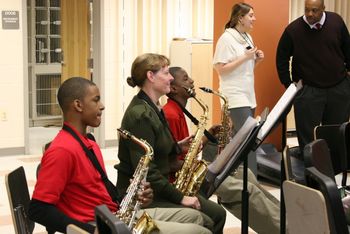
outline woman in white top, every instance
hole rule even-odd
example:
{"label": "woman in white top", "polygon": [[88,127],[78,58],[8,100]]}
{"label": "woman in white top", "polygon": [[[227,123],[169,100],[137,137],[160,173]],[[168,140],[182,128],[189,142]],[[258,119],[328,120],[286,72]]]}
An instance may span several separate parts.
{"label": "woman in white top", "polygon": [[[254,116],[256,105],[254,86],[254,68],[264,57],[263,51],[257,49],[253,42],[252,38],[248,33],[253,27],[253,22],[256,20],[252,6],[245,3],[238,3],[233,6],[230,19],[226,24],[224,33],[222,34],[217,43],[213,61],[214,67],[220,78],[220,91],[227,97],[228,101],[230,114],[233,124],[233,133],[236,133],[241,127],[249,116]],[[248,162],[249,167],[256,175],[256,157],[254,157],[251,162]]]}

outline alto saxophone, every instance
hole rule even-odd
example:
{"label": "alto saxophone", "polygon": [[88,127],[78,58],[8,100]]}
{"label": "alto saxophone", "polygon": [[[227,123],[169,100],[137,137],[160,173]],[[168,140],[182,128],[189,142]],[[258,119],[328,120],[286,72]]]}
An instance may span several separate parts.
{"label": "alto saxophone", "polygon": [[204,113],[201,116],[198,124],[197,129],[188,151],[184,159],[184,162],[180,170],[175,175],[176,179],[174,183],[175,187],[182,192],[185,196],[193,196],[197,194],[204,179],[207,172],[207,163],[202,160],[199,160],[197,157],[206,125],[208,118],[208,106],[200,100],[196,98],[192,89],[184,87],[191,97],[195,99],[199,104],[202,108]]}
{"label": "alto saxophone", "polygon": [[219,91],[215,91],[211,89],[204,87],[200,87],[200,89],[208,93],[211,93],[220,97],[223,102],[223,104],[221,110],[221,125],[217,136],[218,142],[218,154],[220,154],[220,153],[229,142],[231,137],[231,134],[232,122],[229,115],[228,106],[228,102],[227,97],[220,92]]}
{"label": "alto saxophone", "polygon": [[136,234],[145,234],[153,232],[151,231],[159,230],[157,226],[150,217],[145,211],[140,218],[136,220],[136,214],[140,209],[140,203],[137,199],[137,192],[143,189],[142,182],[146,179],[148,171],[148,167],[151,160],[153,160],[153,149],[148,142],[142,139],[139,139],[126,130],[118,129],[119,133],[124,137],[132,140],[136,143],[143,147],[145,151],[145,155],[141,157],[139,162],[134,172],[132,181],[127,189],[126,194],[121,203],[116,215],[121,220],[127,225],[129,230]]}

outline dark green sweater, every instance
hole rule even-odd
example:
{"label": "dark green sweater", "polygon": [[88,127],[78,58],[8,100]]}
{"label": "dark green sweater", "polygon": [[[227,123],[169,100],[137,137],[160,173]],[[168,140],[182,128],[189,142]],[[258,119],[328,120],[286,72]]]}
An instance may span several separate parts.
{"label": "dark green sweater", "polygon": [[[133,98],[126,111],[123,117],[121,128],[127,130],[137,138],[146,140],[153,148],[154,152],[154,158],[150,165],[147,178],[147,181],[149,181],[154,192],[154,203],[159,202],[169,202],[177,204],[180,204],[183,197],[182,193],[176,189],[174,187],[168,180],[168,176],[170,169],[170,162],[177,159],[174,149],[175,143],[164,119],[162,122],[161,114],[153,104],[149,104],[144,99],[140,98],[142,96],[149,100],[148,96],[144,92],[140,91],[138,95]],[[119,143],[118,157],[121,163],[117,166],[118,174],[117,187],[123,195],[129,184],[129,180],[132,176],[137,165],[140,159],[145,153],[144,149],[134,142],[130,140],[120,138]],[[151,204],[151,206],[158,206],[155,204]]]}

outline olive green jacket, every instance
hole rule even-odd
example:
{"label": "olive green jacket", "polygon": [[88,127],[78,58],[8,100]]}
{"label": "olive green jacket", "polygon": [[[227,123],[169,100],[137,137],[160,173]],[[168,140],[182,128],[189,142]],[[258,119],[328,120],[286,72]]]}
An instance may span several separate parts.
{"label": "olive green jacket", "polygon": [[[138,95],[133,98],[123,116],[121,128],[128,131],[137,138],[146,140],[153,148],[154,152],[154,158],[150,164],[147,179],[151,184],[154,194],[154,202],[169,202],[179,204],[183,197],[182,193],[178,190],[168,181],[171,161],[176,160],[176,154],[174,149],[176,144],[170,132],[165,119],[152,102],[150,105],[150,99],[142,90]],[[132,178],[134,171],[141,157],[145,155],[145,151],[140,145],[129,139],[119,138],[118,157],[121,163],[117,166],[118,172],[117,186],[122,195],[124,194],[129,184],[129,179]]]}

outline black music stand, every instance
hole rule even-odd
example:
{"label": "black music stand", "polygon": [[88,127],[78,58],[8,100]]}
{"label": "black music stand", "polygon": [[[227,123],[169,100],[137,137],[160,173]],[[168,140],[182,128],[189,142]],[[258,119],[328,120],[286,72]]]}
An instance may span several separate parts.
{"label": "black music stand", "polygon": [[[286,136],[287,126],[286,119],[287,115],[291,109],[295,97],[298,92],[302,87],[302,81],[300,81],[295,84],[293,83],[289,86],[277,103],[271,112],[272,117],[266,120],[267,124],[261,129],[265,132],[259,132],[257,144],[254,150],[256,150],[259,146],[270,133],[274,129],[282,122],[282,154],[285,152],[283,151],[287,144]],[[286,226],[286,215],[284,199],[283,194],[283,188],[282,184],[286,179],[284,164],[284,159],[283,154],[281,158],[280,167],[281,172],[280,177],[280,187],[281,191],[280,196],[280,233],[285,234]],[[266,126],[266,129],[263,128]]]}
{"label": "black music stand", "polygon": [[[302,88],[302,84],[300,80],[297,84],[291,84],[279,100],[268,116],[266,108],[261,116],[262,120],[260,122],[255,128],[253,128],[248,138],[245,139],[241,148],[235,152],[231,152],[231,158],[230,160],[220,173],[211,173],[209,164],[209,169],[205,179],[200,190],[205,194],[206,197],[210,197],[228,175],[234,170],[243,162],[243,179],[242,202],[242,217],[241,234],[248,234],[249,208],[249,195],[247,187],[248,183],[248,175],[247,171],[248,167],[248,154],[251,150],[255,151],[278,124],[282,122],[283,126],[282,144],[284,148],[286,144],[286,139],[285,135],[286,129],[286,116],[292,106],[293,100],[298,91]],[[281,195],[281,226],[280,228],[282,234],[285,230],[285,211],[282,190]],[[283,169],[283,160],[281,163],[281,172]],[[286,179],[281,178],[281,182]],[[229,145],[225,146],[229,148]],[[224,149],[222,153],[226,150]]]}
{"label": "black music stand", "polygon": [[[249,131],[248,132],[242,144],[236,152],[231,152],[232,155],[227,165],[231,165],[226,167],[218,174],[214,174],[209,170],[201,188],[201,192],[207,197],[210,197],[225,179],[243,162],[243,178],[242,201],[242,223],[241,227],[242,229],[242,233],[248,233],[249,209],[249,203],[248,180],[248,155],[251,150],[256,147],[256,139],[257,135],[265,120],[268,111],[267,107],[262,114],[262,118],[260,122],[256,122],[257,125],[246,130]],[[222,153],[226,153],[223,150]]]}
{"label": "black music stand", "polygon": [[264,122],[262,122],[254,131],[251,137],[251,140],[247,143],[249,144],[246,149],[247,149],[247,152],[242,152],[244,156],[243,167],[243,179],[242,200],[242,218],[241,233],[244,234],[248,234],[249,224],[249,202],[248,181],[248,156],[249,152],[253,149],[254,151],[257,149],[258,145],[254,145],[255,142],[256,144],[256,137],[262,126]]}

